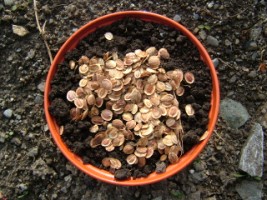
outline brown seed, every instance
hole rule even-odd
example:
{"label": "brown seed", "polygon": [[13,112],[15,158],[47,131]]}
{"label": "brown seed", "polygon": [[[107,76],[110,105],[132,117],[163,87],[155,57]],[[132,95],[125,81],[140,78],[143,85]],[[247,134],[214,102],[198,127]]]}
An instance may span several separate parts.
{"label": "brown seed", "polygon": [[105,38],[110,41],[111,40],[112,40],[114,36],[113,35],[111,32],[106,32],[104,35]]}
{"label": "brown seed", "polygon": [[84,64],[80,66],[79,69],[79,73],[83,75],[86,75],[88,73],[89,69],[88,65],[86,64]]}
{"label": "brown seed", "polygon": [[178,162],[179,160],[178,156],[176,156],[178,155],[172,152],[171,151],[168,155],[168,159],[172,165],[173,164],[174,164]]}
{"label": "brown seed", "polygon": [[109,152],[113,151],[115,148],[112,144],[109,146],[105,147],[105,150]]}
{"label": "brown seed", "polygon": [[118,119],[116,119],[112,121],[112,125],[117,128],[120,129],[124,128],[124,122],[123,124],[122,120]]}
{"label": "brown seed", "polygon": [[130,94],[130,100],[134,103],[139,103],[141,101],[142,95],[139,90],[138,91],[135,87]]}
{"label": "brown seed", "polygon": [[185,107],[185,110],[188,116],[192,116],[196,113],[195,112],[191,104],[187,104]]}
{"label": "brown seed", "polygon": [[108,79],[103,79],[100,84],[102,88],[104,88],[106,90],[111,90],[112,88],[112,82]]}
{"label": "brown seed", "polygon": [[147,147],[136,147],[136,151],[135,149],[134,154],[138,157],[145,157],[147,153]]}
{"label": "brown seed", "polygon": [[160,111],[161,109],[161,114],[162,116],[166,116],[167,114],[167,110],[165,106],[161,105],[159,107]]}
{"label": "brown seed", "polygon": [[124,129],[122,130],[121,130],[126,140],[134,140],[135,138],[134,139],[134,134],[129,130]]}
{"label": "brown seed", "polygon": [[178,115],[180,115],[180,111],[178,107],[176,106],[171,106],[168,111],[168,113],[167,113],[169,117],[174,118]]}
{"label": "brown seed", "polygon": [[157,49],[154,47],[149,47],[146,51],[147,54],[151,56],[158,54],[157,53]]}
{"label": "brown seed", "polygon": [[146,164],[146,158],[144,157],[138,157],[138,167],[142,167],[141,168],[145,166]]}
{"label": "brown seed", "polygon": [[90,60],[87,56],[81,56],[79,60],[78,61],[79,66],[80,65],[85,64],[89,64]]}
{"label": "brown seed", "polygon": [[154,74],[150,76],[149,76],[147,80],[148,83],[151,84],[156,84],[158,80],[157,76]]}
{"label": "brown seed", "polygon": [[183,95],[185,90],[184,91],[184,87],[180,86],[175,90],[177,91],[175,91],[177,96],[182,96]]}
{"label": "brown seed", "polygon": [[160,103],[160,98],[158,94],[154,93],[154,94],[150,96],[150,100],[151,102],[154,106],[158,106]]}
{"label": "brown seed", "polygon": [[172,140],[172,136],[170,135],[166,135],[162,140],[163,144],[167,146],[172,146],[173,144]]}
{"label": "brown seed", "polygon": [[129,121],[133,119],[133,115],[132,114],[127,112],[128,113],[123,113],[122,115],[122,119],[128,122]]}
{"label": "brown seed", "polygon": [[119,70],[124,70],[125,66],[124,67],[124,62],[120,59],[114,59],[116,62],[116,69]]}
{"label": "brown seed", "polygon": [[161,154],[160,161],[164,162],[165,160],[166,162],[167,157],[166,153],[165,155],[164,153],[162,156]]}
{"label": "brown seed", "polygon": [[106,109],[102,111],[101,114],[102,119],[104,119],[106,121],[110,121],[112,119],[113,115],[112,111],[111,111],[107,109]]}
{"label": "brown seed", "polygon": [[100,113],[98,108],[94,106],[94,107],[91,108],[90,115],[92,116],[96,116],[100,114],[98,113]]}
{"label": "brown seed", "polygon": [[116,83],[114,85],[112,90],[115,91],[121,91],[122,90],[124,85],[123,86],[123,81],[119,80],[116,80]]}
{"label": "brown seed", "polygon": [[146,158],[148,158],[152,157],[152,156],[154,153],[154,148],[152,147],[148,147],[147,150]]}
{"label": "brown seed", "polygon": [[101,143],[101,146],[106,147],[110,146],[112,144],[112,140],[109,138],[104,138]]}
{"label": "brown seed", "polygon": [[80,88],[81,87],[85,87],[87,85],[88,81],[88,79],[84,78],[80,80],[79,83]]}
{"label": "brown seed", "polygon": [[135,154],[131,154],[127,156],[126,160],[129,165],[133,165],[138,163],[138,159],[137,156],[133,155]]}
{"label": "brown seed", "polygon": [[95,137],[90,140],[90,145],[92,148],[96,148],[97,146],[101,145],[102,140],[105,138],[105,134],[104,136],[103,132],[101,132],[97,134],[96,133]]}
{"label": "brown seed", "polygon": [[176,124],[176,120],[172,118],[168,118],[166,121],[166,124],[168,127],[172,127]]}
{"label": "brown seed", "polygon": [[161,48],[160,50],[159,48],[158,55],[158,56],[164,59],[169,59],[170,57],[169,53],[166,48]]}
{"label": "brown seed", "polygon": [[153,69],[155,69],[159,67],[160,65],[160,60],[158,56],[153,56],[149,57],[148,61],[148,65]]}
{"label": "brown seed", "polygon": [[152,95],[155,91],[156,88],[155,85],[150,84],[146,84],[144,89],[144,93],[147,95]]}
{"label": "brown seed", "polygon": [[75,91],[71,90],[69,92],[68,90],[66,97],[68,101],[72,102],[73,101],[78,97]]}
{"label": "brown seed", "polygon": [[171,94],[166,94],[160,97],[162,98],[160,100],[163,102],[171,102],[174,98],[175,97]]}
{"label": "brown seed", "polygon": [[190,72],[186,72],[184,75],[184,77],[185,81],[189,84],[193,84],[195,80],[194,75]]}
{"label": "brown seed", "polygon": [[162,112],[160,108],[158,107],[154,107],[151,112],[152,114],[152,118],[157,119],[158,119],[162,116]]}
{"label": "brown seed", "polygon": [[102,165],[105,167],[110,167],[111,163],[110,162],[110,158],[106,158],[108,157],[102,159]]}
{"label": "brown seed", "polygon": [[133,77],[129,77],[129,76],[123,79],[123,85],[125,86],[129,84],[131,82],[132,78]]}
{"label": "brown seed", "polygon": [[133,145],[131,144],[126,144],[123,148],[123,152],[126,154],[132,154],[133,153],[135,149]]}
{"label": "brown seed", "polygon": [[95,104],[99,109],[103,104],[103,99],[99,97],[97,97],[96,100]]}
{"label": "brown seed", "polygon": [[118,137],[113,139],[112,142],[112,143],[114,147],[119,146],[120,146],[124,143],[125,139],[124,135],[120,133],[119,135],[118,133]]}
{"label": "brown seed", "polygon": [[95,125],[91,126],[89,130],[90,130],[91,133],[95,133],[98,132],[99,128],[99,126],[98,125]]}
{"label": "brown seed", "polygon": [[97,94],[99,98],[103,99],[107,96],[108,92],[109,91],[103,88],[99,88],[97,91]]}
{"label": "brown seed", "polygon": [[92,94],[91,94],[87,96],[86,99],[88,105],[94,105],[96,102],[95,96]]}
{"label": "brown seed", "polygon": [[121,167],[121,163],[118,159],[112,158],[110,158],[110,163],[111,163],[110,167],[114,169],[120,169]]}
{"label": "brown seed", "polygon": [[74,103],[76,107],[81,109],[86,107],[87,105],[86,100],[81,98],[76,98],[75,100],[74,98]]}
{"label": "brown seed", "polygon": [[81,98],[83,98],[86,94],[84,89],[80,87],[78,87],[75,92],[76,92],[77,96]]}
{"label": "brown seed", "polygon": [[143,101],[144,105],[148,108],[151,108],[153,106],[150,100],[148,99],[144,99]]}
{"label": "brown seed", "polygon": [[106,131],[106,135],[107,134],[109,138],[114,139],[118,137],[118,129],[114,127],[112,127]]}
{"label": "brown seed", "polygon": [[92,123],[98,125],[99,125],[103,124],[104,120],[99,116],[93,116],[91,119]]}

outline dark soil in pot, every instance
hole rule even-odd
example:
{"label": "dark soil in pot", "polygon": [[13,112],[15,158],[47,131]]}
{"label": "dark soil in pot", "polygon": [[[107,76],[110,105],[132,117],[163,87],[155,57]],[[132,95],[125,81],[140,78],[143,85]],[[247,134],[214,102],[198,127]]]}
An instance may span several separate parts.
{"label": "dark soil in pot", "polygon": [[[164,171],[164,168],[169,164],[168,161],[163,162],[159,162],[159,153],[155,152],[153,156],[149,158],[146,165],[141,168],[136,165],[129,166],[125,161],[126,155],[118,148],[111,152],[107,152],[101,145],[96,148],[91,148],[89,144],[94,134],[90,133],[89,128],[92,124],[89,118],[79,121],[75,121],[71,120],[69,111],[73,106],[66,98],[66,94],[69,90],[77,88],[81,78],[78,72],[70,70],[69,65],[70,60],[78,60],[83,54],[90,58],[94,56],[101,57],[107,52],[118,52],[119,57],[123,57],[127,53],[139,49],[145,50],[149,47],[154,46],[158,49],[164,47],[170,52],[170,59],[164,61],[162,64],[166,71],[178,68],[183,70],[184,72],[189,71],[193,73],[195,77],[195,83],[185,88],[185,93],[182,97],[178,97],[179,105],[182,113],[181,118],[184,131],[183,143],[185,152],[194,146],[199,141],[199,137],[205,132],[208,121],[208,115],[210,107],[210,101],[212,84],[208,67],[204,65],[200,58],[198,51],[188,39],[176,30],[165,26],[141,21],[133,19],[124,19],[106,27],[98,30],[88,36],[80,42],[77,48],[68,53],[65,57],[65,61],[58,66],[58,70],[51,85],[52,89],[49,97],[51,102],[50,112],[55,118],[59,126],[64,126],[63,139],[71,150],[82,158],[85,163],[89,163],[100,168],[104,168],[101,162],[103,158],[110,156],[119,159],[122,163],[122,168],[114,173],[117,179],[124,179],[130,176],[136,177],[144,177],[154,171]],[[196,115],[189,117],[185,113],[184,108],[186,104],[192,104]],[[103,36],[107,32],[111,32],[114,36],[113,40],[108,40]]]}

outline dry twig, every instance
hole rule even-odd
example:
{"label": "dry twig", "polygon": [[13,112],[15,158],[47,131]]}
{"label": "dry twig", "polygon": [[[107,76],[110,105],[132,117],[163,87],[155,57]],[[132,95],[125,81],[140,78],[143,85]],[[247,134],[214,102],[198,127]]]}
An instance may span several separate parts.
{"label": "dry twig", "polygon": [[36,0],[33,0],[34,11],[36,20],[37,27],[44,42],[47,50],[48,56],[49,54],[50,63],[52,63],[53,59],[51,51],[47,41],[45,37],[45,30],[46,20],[42,27],[40,25],[38,14],[37,9]]}

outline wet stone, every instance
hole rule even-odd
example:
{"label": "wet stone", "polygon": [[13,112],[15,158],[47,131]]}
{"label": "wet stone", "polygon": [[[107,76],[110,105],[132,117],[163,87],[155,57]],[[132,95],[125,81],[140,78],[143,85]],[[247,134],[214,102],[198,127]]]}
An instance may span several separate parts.
{"label": "wet stone", "polygon": [[250,135],[242,149],[241,155],[239,163],[239,169],[243,170],[244,171],[250,175],[253,176],[261,177],[263,173],[263,165],[264,159],[263,154],[264,134],[262,128],[260,124],[256,123],[257,124],[254,124],[250,132]]}
{"label": "wet stone", "polygon": [[245,180],[240,183],[236,185],[236,190],[240,196],[243,200],[261,200],[262,198],[262,192],[263,186],[261,182],[255,181],[251,181]]}
{"label": "wet stone", "polygon": [[239,102],[233,100],[229,98],[226,98],[221,101],[220,111],[220,115],[226,122],[231,128],[235,128],[236,129],[240,127],[245,124],[250,117],[246,108]]}

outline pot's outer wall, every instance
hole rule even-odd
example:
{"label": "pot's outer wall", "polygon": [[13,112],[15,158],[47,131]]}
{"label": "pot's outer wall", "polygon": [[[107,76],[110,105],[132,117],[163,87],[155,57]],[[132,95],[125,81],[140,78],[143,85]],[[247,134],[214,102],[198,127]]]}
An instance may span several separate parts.
{"label": "pot's outer wall", "polygon": [[[100,17],[83,26],[72,35],[70,37],[59,50],[49,70],[46,81],[44,99],[45,116],[54,141],[65,156],[69,160],[78,168],[87,174],[99,180],[112,184],[128,186],[133,186],[149,184],[157,182],[167,178],[179,172],[194,160],[204,148],[212,134],[218,117],[219,109],[220,92],[219,91],[219,83],[216,71],[209,55],[204,47],[194,35],[182,25],[166,17],[158,14],[142,11],[124,11],[110,14]],[[60,64],[64,59],[65,54],[76,47],[79,42],[88,35],[97,29],[111,24],[126,17],[136,18],[142,20],[165,25],[176,29],[181,32],[192,41],[192,42],[198,49],[201,58],[210,70],[212,81],[211,109],[209,114],[208,135],[206,138],[181,157],[178,163],[174,164],[168,166],[165,173],[157,174],[155,172],[144,178],[133,179],[122,181],[118,181],[114,179],[114,175],[109,172],[88,164],[84,165],[82,160],[77,156],[71,152],[63,141],[59,133],[59,128],[55,121],[50,114],[48,110],[50,103],[48,99],[50,91],[50,84],[56,72],[58,64]]]}

